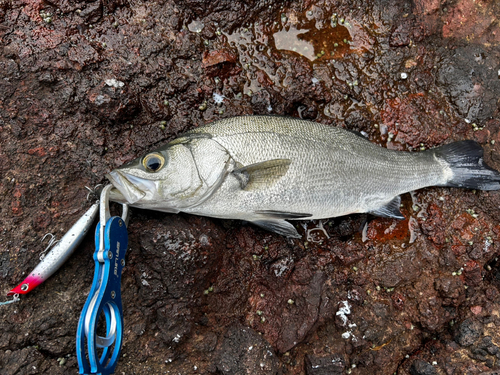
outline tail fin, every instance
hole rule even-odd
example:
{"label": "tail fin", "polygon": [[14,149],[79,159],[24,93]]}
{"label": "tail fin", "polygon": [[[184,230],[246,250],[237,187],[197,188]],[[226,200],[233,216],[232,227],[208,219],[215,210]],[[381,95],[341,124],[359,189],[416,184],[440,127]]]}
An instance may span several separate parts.
{"label": "tail fin", "polygon": [[483,149],[477,142],[470,140],[466,140],[445,145],[432,150],[433,154],[438,158],[448,163],[453,175],[444,186],[466,188],[484,190],[500,190],[500,173],[484,163],[483,156]]}

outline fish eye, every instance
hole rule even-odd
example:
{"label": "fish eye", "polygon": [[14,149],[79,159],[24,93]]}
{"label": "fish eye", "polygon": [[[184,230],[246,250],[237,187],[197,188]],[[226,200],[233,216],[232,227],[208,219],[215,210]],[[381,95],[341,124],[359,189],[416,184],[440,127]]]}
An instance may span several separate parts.
{"label": "fish eye", "polygon": [[142,163],[145,169],[149,172],[156,172],[160,170],[163,166],[165,162],[164,158],[161,154],[157,153],[153,153],[146,155],[143,160]]}

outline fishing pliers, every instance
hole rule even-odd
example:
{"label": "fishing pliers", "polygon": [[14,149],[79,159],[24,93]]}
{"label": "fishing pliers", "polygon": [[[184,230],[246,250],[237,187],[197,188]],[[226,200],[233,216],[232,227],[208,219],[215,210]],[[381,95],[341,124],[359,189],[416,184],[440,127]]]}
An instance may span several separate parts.
{"label": "fishing pliers", "polygon": [[[122,270],[125,264],[125,255],[128,244],[127,224],[128,206],[124,203],[122,217],[111,216],[109,208],[109,192],[113,185],[108,185],[102,190],[100,198],[100,221],[96,228],[95,239],[95,251],[93,256],[95,263],[95,271],[92,286],[80,317],[76,337],[77,356],[80,374],[94,374],[105,375],[113,373],[117,364],[121,349],[123,332],[123,317],[121,295],[121,278]],[[98,335],[98,330],[105,332],[103,337]],[[99,325],[99,318],[105,318]],[[105,331],[103,326],[105,321]]]}

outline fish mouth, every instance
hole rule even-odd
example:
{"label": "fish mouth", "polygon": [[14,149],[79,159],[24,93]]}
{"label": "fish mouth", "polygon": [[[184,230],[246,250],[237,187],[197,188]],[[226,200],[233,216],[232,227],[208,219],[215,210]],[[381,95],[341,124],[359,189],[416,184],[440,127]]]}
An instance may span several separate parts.
{"label": "fish mouth", "polygon": [[114,201],[124,201],[120,198],[120,192],[127,204],[133,204],[146,197],[148,188],[150,189],[152,181],[146,180],[115,170],[106,175],[112,184],[119,192],[119,193],[111,191],[110,199]]}

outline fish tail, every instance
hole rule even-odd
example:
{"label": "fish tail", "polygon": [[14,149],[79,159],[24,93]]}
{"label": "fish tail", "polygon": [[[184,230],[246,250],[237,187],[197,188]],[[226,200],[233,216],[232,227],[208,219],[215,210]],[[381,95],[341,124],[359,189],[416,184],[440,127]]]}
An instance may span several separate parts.
{"label": "fish tail", "polygon": [[476,141],[469,140],[452,143],[430,150],[435,157],[446,162],[449,168],[448,172],[450,176],[447,182],[441,186],[456,187],[484,190],[500,190],[500,173],[486,164],[483,159],[483,148]]}

